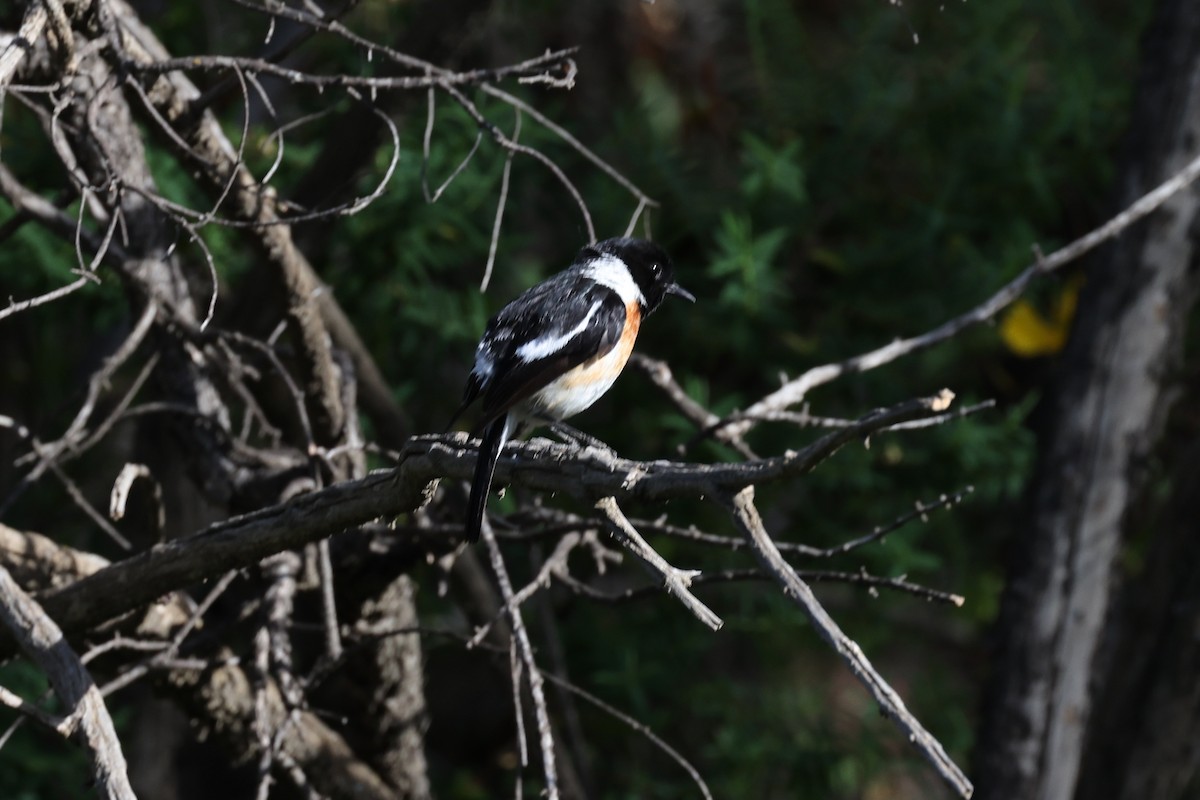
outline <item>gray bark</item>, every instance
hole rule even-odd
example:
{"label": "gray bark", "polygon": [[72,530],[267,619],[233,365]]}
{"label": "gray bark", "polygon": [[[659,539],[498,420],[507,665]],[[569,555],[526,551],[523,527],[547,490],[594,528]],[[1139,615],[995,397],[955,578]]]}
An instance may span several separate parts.
{"label": "gray bark", "polygon": [[1200,621],[1200,580],[1194,567],[1200,560],[1200,537],[1196,537],[1196,520],[1200,519],[1200,445],[1194,441],[1175,470],[1176,490],[1165,514],[1159,515],[1155,538],[1148,549],[1144,570],[1125,592],[1120,613],[1109,633],[1104,671],[1096,695],[1105,699],[1097,707],[1089,733],[1076,797],[1082,800],[1182,800],[1196,797],[1200,758],[1200,642],[1195,632]]}
{"label": "gray bark", "polygon": [[[373,653],[378,678],[371,701],[371,718],[377,721],[377,735],[383,746],[380,756],[381,771],[400,797],[415,800],[428,800],[431,796],[424,751],[424,729],[428,722],[425,701],[420,634],[414,633],[383,637]],[[392,582],[378,598],[364,605],[361,619],[369,628],[392,629],[415,628],[419,625],[412,578],[402,574]]]}
{"label": "gray bark", "polygon": [[[1028,519],[1015,546],[1020,558],[1011,572],[997,629],[999,651],[976,755],[978,796],[982,799],[1064,800],[1076,794],[1087,734],[1099,699],[1094,690],[1102,643],[1119,577],[1114,566],[1145,471],[1146,460],[1160,441],[1164,421],[1174,397],[1174,371],[1180,359],[1184,324],[1197,292],[1197,218],[1200,196],[1194,189],[1175,195],[1159,213],[1129,231],[1091,263],[1075,327],[1047,397],[1039,463],[1033,478]],[[1117,203],[1122,207],[1182,167],[1193,155],[1200,132],[1200,9],[1183,0],[1164,0],[1145,42],[1126,160]]]}

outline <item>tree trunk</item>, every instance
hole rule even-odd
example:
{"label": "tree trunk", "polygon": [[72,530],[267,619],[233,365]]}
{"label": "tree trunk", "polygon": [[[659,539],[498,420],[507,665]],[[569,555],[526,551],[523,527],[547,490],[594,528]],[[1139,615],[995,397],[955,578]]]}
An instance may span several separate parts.
{"label": "tree trunk", "polygon": [[1155,516],[1155,538],[1148,550],[1145,569],[1124,594],[1121,611],[1106,636],[1104,673],[1098,683],[1098,702],[1089,731],[1076,796],[1080,800],[1180,800],[1197,797],[1196,779],[1200,760],[1200,638],[1196,634],[1200,620],[1200,579],[1194,566],[1200,562],[1200,537],[1196,537],[1196,522],[1200,517],[1200,442],[1194,439],[1178,469],[1174,496],[1165,514]]}
{"label": "tree trunk", "polygon": [[[1161,438],[1163,423],[1173,399],[1172,380],[1180,357],[1185,320],[1197,293],[1196,244],[1200,196],[1195,189],[1177,195],[1158,213],[1100,254],[1090,268],[1075,327],[1047,395],[1039,458],[1030,493],[1030,505],[997,627],[998,651],[975,758],[980,799],[1062,800],[1103,795],[1076,794],[1089,730],[1105,699],[1094,691],[1103,666],[1100,656],[1120,580],[1115,564],[1149,455]],[[1185,0],[1163,0],[1147,33],[1118,201],[1122,207],[1182,167],[1200,140],[1200,7]]]}

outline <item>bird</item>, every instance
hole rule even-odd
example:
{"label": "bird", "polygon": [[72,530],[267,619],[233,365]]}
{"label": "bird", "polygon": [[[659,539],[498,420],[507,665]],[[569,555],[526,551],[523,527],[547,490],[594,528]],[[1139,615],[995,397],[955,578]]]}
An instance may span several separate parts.
{"label": "bird", "polygon": [[674,265],[662,247],[645,239],[618,237],[583,246],[569,267],[526,290],[491,317],[477,346],[460,405],[449,426],[477,399],[481,401],[481,441],[469,497],[464,537],[471,543],[478,540],[499,453],[510,438],[540,425],[554,425],[589,408],[612,387],[629,358],[642,323],[670,294],[695,303],[695,296],[675,282]]}

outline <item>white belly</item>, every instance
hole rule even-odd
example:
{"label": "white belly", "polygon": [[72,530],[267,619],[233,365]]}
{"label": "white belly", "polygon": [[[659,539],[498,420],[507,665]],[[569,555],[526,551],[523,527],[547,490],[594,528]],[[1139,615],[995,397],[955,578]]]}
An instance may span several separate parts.
{"label": "white belly", "polygon": [[623,341],[602,357],[579,367],[565,374],[531,396],[526,404],[529,415],[548,420],[562,420],[580,413],[592,405],[612,387],[629,357],[633,345],[632,336],[627,343]]}

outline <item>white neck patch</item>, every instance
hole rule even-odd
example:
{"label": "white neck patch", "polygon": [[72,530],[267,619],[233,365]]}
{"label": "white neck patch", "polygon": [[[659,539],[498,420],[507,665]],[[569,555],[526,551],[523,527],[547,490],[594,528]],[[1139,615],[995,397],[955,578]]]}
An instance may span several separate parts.
{"label": "white neck patch", "polygon": [[618,257],[608,254],[604,254],[586,264],[584,274],[599,284],[607,287],[615,291],[626,305],[636,301],[644,305],[645,298],[634,280],[626,263]]}

